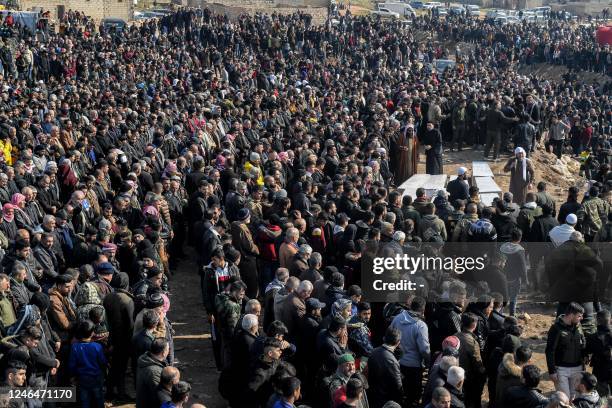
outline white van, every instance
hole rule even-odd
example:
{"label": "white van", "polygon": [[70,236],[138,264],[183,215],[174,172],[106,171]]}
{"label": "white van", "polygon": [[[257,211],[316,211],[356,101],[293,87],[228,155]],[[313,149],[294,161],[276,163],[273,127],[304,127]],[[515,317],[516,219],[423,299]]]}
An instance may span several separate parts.
{"label": "white van", "polygon": [[395,12],[402,16],[406,18],[415,18],[416,14],[415,10],[407,3],[393,2],[388,2],[384,3],[378,3],[378,9],[386,9],[392,12]]}

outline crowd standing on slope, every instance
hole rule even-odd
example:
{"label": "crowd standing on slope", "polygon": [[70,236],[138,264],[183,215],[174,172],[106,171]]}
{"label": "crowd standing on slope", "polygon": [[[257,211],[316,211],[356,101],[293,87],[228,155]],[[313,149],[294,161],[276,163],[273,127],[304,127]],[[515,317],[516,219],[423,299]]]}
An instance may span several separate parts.
{"label": "crowd standing on slope", "polygon": [[[480,407],[485,384],[489,392],[489,407],[600,407],[608,394],[612,368],[606,243],[612,241],[610,149],[610,81],[590,86],[581,81],[578,69],[609,73],[611,50],[596,43],[592,28],[552,19],[544,26],[525,23],[504,28],[482,21],[453,16],[441,21],[418,17],[411,26],[364,17],[342,16],[337,24],[313,25],[309,14],[244,16],[235,22],[204,9],[185,10],[121,30],[99,28],[84,14],[67,11],[57,33],[11,26],[13,34],[0,48],[0,266],[0,378],[3,396],[11,389],[76,385],[80,407],[103,407],[105,401],[136,401],[136,407],[187,407],[191,386],[181,379],[168,312],[181,297],[171,286],[184,273],[200,274],[203,318],[209,321],[220,394],[234,407],[291,407],[301,403],[316,407]],[[362,292],[362,257],[412,255],[442,256],[447,242],[469,251],[484,246],[489,250],[485,272],[467,278],[444,269],[426,277],[431,290],[385,304],[369,303]],[[489,207],[482,203],[465,167],[459,168],[456,180],[430,198],[421,187],[415,197],[403,196],[395,187],[415,173],[422,148],[429,174],[443,174],[443,147],[481,149],[495,160],[510,153],[505,168],[511,175],[511,189]],[[531,362],[532,351],[524,341],[516,315],[518,294],[526,288],[547,290],[559,304],[558,318],[549,331],[546,349],[547,370],[558,391],[547,398],[536,389],[543,373]],[[590,181],[588,191],[570,187],[567,202],[557,209],[528,157],[537,147],[578,156]],[[516,67],[537,62],[564,64],[573,70],[557,82],[517,74]],[[449,55],[441,43],[448,38],[472,43],[464,50],[456,49],[454,69],[438,73],[431,63]],[[197,270],[176,272],[188,253],[197,254]],[[29,397],[10,401],[12,407],[52,406]],[[526,250],[522,242],[541,243]],[[584,371],[590,358],[593,374]]]}

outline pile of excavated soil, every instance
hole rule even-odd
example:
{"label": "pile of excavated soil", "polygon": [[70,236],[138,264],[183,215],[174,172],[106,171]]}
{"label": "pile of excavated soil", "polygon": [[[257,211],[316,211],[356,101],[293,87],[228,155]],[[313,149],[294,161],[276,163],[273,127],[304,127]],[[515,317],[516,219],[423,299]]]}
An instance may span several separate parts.
{"label": "pile of excavated soil", "polygon": [[[536,173],[535,185],[540,181],[545,181],[548,185],[547,191],[552,195],[559,205],[565,202],[568,188],[574,186],[583,187],[586,181],[579,173],[580,163],[575,159],[565,154],[560,161],[554,154],[539,149],[531,157]],[[475,151],[470,148],[459,152],[444,151],[444,173],[454,175],[459,167],[467,167],[470,172],[473,161],[483,161],[483,150]],[[487,161],[494,175],[495,181],[503,191],[509,191],[510,174],[502,171],[509,158],[509,154],[500,158],[497,162]],[[418,173],[425,173],[425,156],[421,155],[418,169]]]}

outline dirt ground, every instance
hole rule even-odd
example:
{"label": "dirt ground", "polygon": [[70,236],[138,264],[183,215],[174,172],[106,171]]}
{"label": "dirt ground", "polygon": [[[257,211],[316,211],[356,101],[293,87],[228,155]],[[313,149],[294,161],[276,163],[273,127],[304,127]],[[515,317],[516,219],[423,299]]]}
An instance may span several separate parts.
{"label": "dirt ground", "polygon": [[[223,408],[228,406],[218,393],[217,388],[217,381],[218,375],[213,359],[210,335],[210,329],[202,303],[200,291],[200,279],[196,269],[195,254],[192,250],[187,250],[188,259],[181,261],[175,274],[170,281],[171,295],[171,308],[169,316],[175,331],[174,341],[175,349],[175,356],[178,361],[176,365],[181,373],[181,379],[190,383],[192,387],[192,391],[188,406],[194,403],[204,404],[208,408]],[[112,405],[111,406],[126,408],[133,408],[134,404]],[[132,389],[131,394],[136,394]],[[131,379],[127,383],[132,384]]]}
{"label": "dirt ground", "polygon": [[218,375],[213,357],[210,336],[210,329],[202,303],[200,288],[200,281],[193,251],[188,251],[190,258],[180,263],[178,270],[171,282],[172,295],[171,300],[173,305],[169,315],[176,333],[174,337],[176,356],[179,362],[177,366],[181,372],[181,379],[189,382],[193,388],[189,403],[202,403],[208,408],[222,408],[228,406],[217,392],[217,381]]}

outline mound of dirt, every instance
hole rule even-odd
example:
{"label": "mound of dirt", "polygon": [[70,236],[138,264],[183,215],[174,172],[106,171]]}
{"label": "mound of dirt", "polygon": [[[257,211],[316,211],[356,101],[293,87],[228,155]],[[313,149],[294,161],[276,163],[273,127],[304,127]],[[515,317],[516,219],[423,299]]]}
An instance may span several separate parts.
{"label": "mound of dirt", "polygon": [[[560,160],[553,154],[542,150],[538,150],[530,157],[536,173],[536,184],[540,181],[545,181],[548,185],[547,190],[559,204],[565,202],[568,188],[573,186],[582,187],[586,181],[584,178],[579,175],[580,163],[575,159],[565,154]],[[490,166],[495,174],[503,174],[503,177],[496,177],[496,181],[505,192],[509,189],[509,175],[503,172],[503,168],[506,162],[505,160],[500,163],[494,163]]]}
{"label": "mound of dirt", "polygon": [[[565,202],[568,188],[574,186],[583,187],[586,181],[579,173],[580,164],[577,160],[565,154],[560,160],[553,154],[539,149],[531,157],[536,173],[535,182],[544,181],[548,184],[547,190],[560,205]],[[451,175],[456,174],[457,168],[464,166],[471,170],[471,162],[484,160],[482,150],[476,151],[469,148],[461,152],[444,150],[444,172]],[[496,182],[503,191],[509,191],[510,174],[503,170],[509,157],[505,156],[496,162],[487,161],[494,175]],[[418,169],[419,173],[425,173],[425,164],[424,155],[421,155]]]}
{"label": "mound of dirt", "polygon": [[576,159],[566,155],[559,159],[553,154],[543,151],[539,151],[534,155],[533,160],[536,165],[536,171],[538,171],[544,181],[552,183],[557,187],[566,189],[572,186],[582,186],[586,180],[579,176],[580,164]]}

